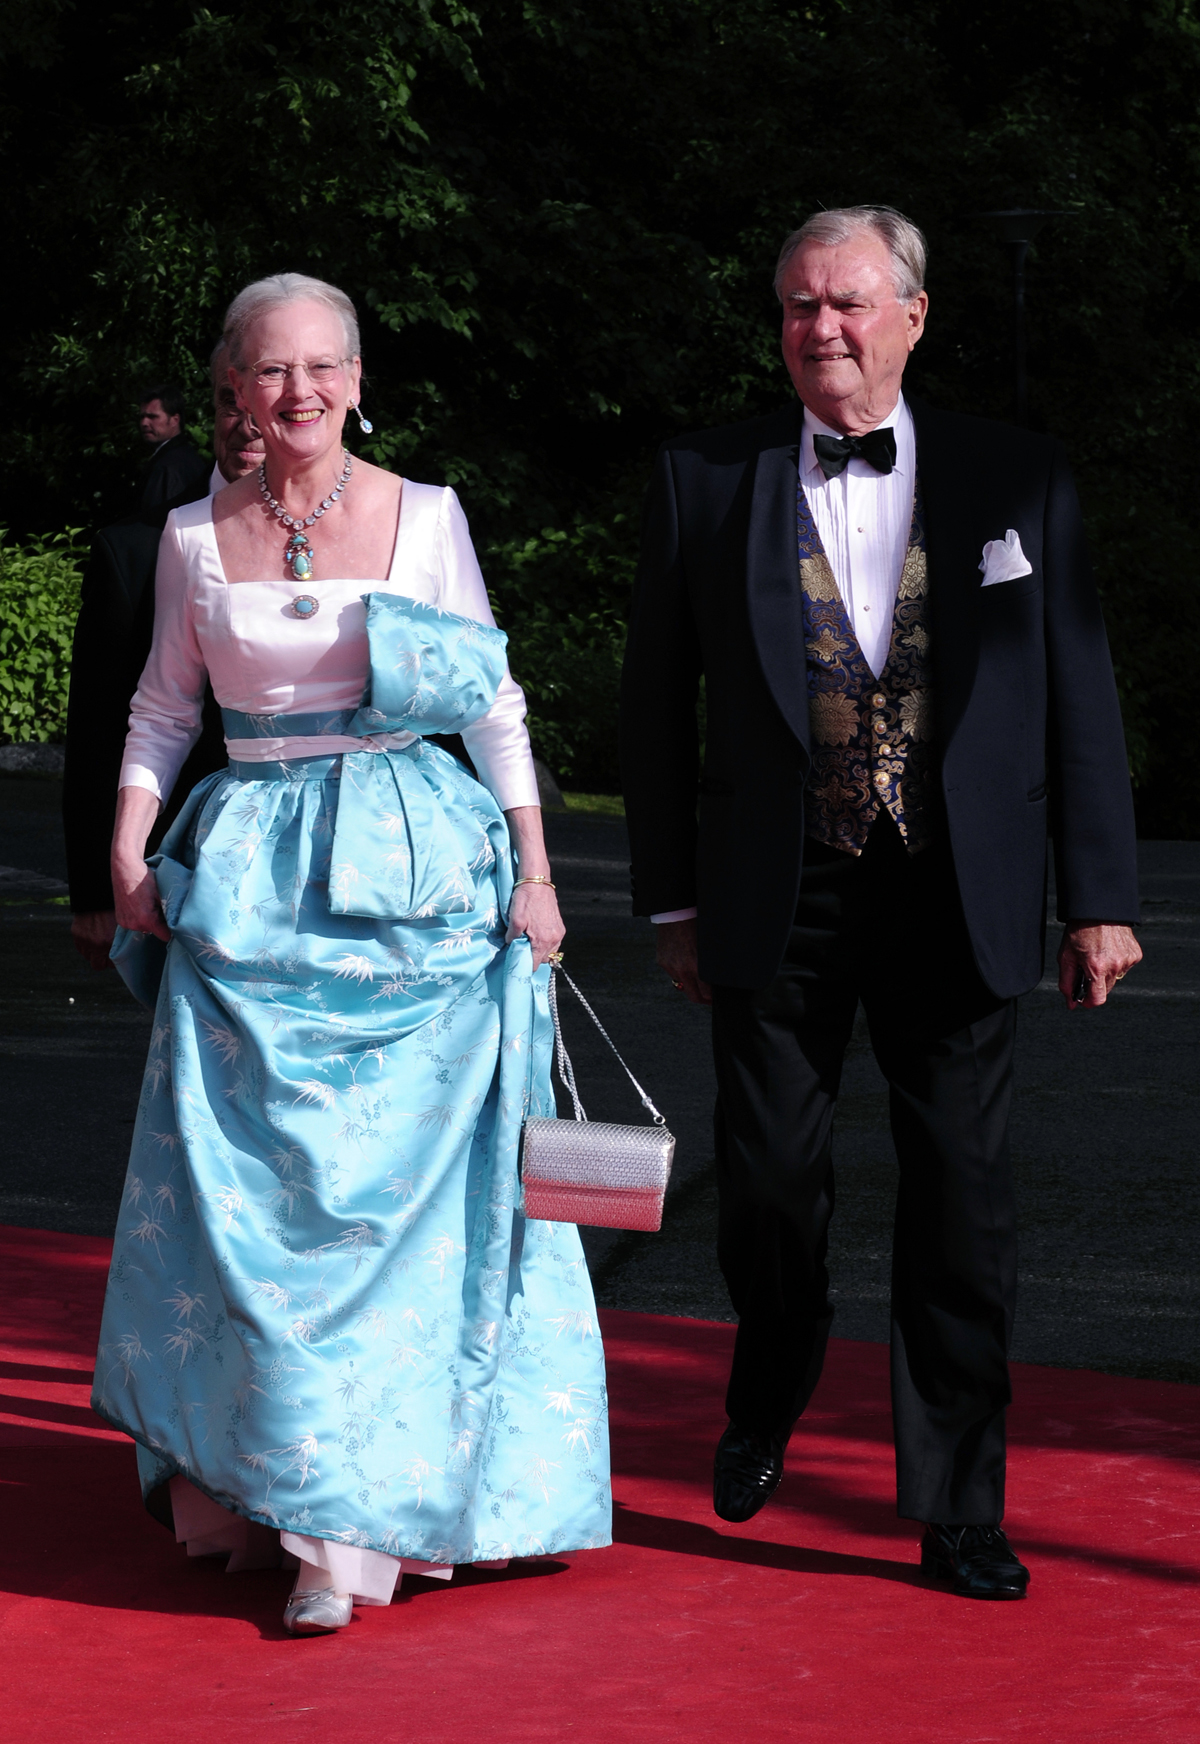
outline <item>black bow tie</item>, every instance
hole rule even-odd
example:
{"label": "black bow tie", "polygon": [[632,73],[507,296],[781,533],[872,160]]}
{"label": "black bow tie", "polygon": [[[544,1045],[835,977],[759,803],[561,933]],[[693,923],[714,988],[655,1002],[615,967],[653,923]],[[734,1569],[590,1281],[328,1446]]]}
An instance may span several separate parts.
{"label": "black bow tie", "polygon": [[888,427],[872,431],[860,437],[837,438],[815,433],[813,440],[816,457],[825,478],[830,479],[841,474],[852,457],[859,456],[880,474],[890,474],[895,466],[897,450],[894,428]]}

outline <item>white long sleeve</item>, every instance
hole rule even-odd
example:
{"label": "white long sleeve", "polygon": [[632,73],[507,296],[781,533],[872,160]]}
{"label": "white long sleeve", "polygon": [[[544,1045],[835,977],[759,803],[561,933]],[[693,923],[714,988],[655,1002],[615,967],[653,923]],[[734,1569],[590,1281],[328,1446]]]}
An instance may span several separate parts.
{"label": "white long sleeve", "polygon": [[[527,727],[525,696],[507,666],[493,705],[481,719],[463,731],[462,737],[482,783],[491,791],[503,809],[540,804]],[[442,585],[439,604],[459,615],[490,624],[495,624],[484,580],[470,539],[466,517],[453,490],[447,488],[437,530],[437,554]]]}
{"label": "white long sleeve", "polygon": [[201,716],[207,671],[189,601],[187,563],[174,511],[168,518],[159,546],[155,585],[155,626],[151,652],[132,702],[130,720],[119,785],[147,788],[164,803],[201,729]]}
{"label": "white long sleeve", "polygon": [[[322,713],[359,707],[369,670],[364,595],[374,590],[400,593],[490,625],[495,623],[462,508],[453,490],[405,481],[392,565],[386,580],[336,579],[305,584],[321,603],[313,619],[301,621],[288,609],[298,584],[283,580],[226,583],[212,523],[211,501],[187,505],[170,516],[159,548],[154,644],[133,703],[120,784],[145,787],[165,800],[199,731],[206,672],[221,706],[249,714]],[[480,778],[504,809],[538,803],[536,777],[526,728],[524,694],[506,670],[494,704],[463,736]],[[327,738],[259,741],[236,752],[239,762],[305,756],[357,748],[355,741]]]}

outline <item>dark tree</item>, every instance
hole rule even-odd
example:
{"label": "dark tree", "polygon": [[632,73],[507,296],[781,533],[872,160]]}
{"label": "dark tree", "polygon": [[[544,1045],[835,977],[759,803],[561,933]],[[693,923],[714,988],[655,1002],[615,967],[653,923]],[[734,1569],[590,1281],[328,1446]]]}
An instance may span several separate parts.
{"label": "dark tree", "polygon": [[307,270],[341,283],[363,310],[372,457],[420,477],[453,481],[469,511],[532,704],[538,745],[576,784],[610,786],[613,683],[643,480],[655,445],[668,432],[752,414],[786,398],[770,279],[780,237],[815,206],[870,200],[898,204],[930,235],[932,319],[910,379],[930,399],[993,416],[1011,416],[1010,284],[1002,245],[968,214],[1006,205],[1054,206],[1074,215],[1043,232],[1029,266],[1031,418],[1068,443],[1089,514],[1126,706],[1144,827],[1154,834],[1195,835],[1200,779],[1176,752],[1200,641],[1195,494],[1185,471],[1200,362],[1196,221],[1200,192],[1200,32],[1191,0],[911,0],[818,0],[807,8],[752,0],[491,0],[470,10],[452,0],[263,0],[198,8],[163,0],[109,6],[0,4],[9,318],[3,324],[8,413],[0,433],[8,525],[22,533],[104,518],[133,457],[132,396],[148,374],[179,376],[197,397],[225,301],[249,278],[280,269]]}

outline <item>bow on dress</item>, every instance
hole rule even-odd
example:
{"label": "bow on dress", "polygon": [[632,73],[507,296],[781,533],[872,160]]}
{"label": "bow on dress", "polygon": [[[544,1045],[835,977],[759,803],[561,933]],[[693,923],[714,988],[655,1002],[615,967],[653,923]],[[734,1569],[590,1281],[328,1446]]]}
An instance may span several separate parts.
{"label": "bow on dress", "polygon": [[[420,742],[425,735],[458,733],[480,719],[493,704],[505,670],[506,635],[498,629],[402,596],[374,593],[366,596],[370,673],[363,704],[341,731],[367,741],[402,732],[416,734],[416,742],[402,748],[380,746],[344,753],[330,871],[329,902],[331,912],[385,919],[418,919],[473,907],[476,873],[493,859],[487,841],[490,827],[502,819],[493,801],[443,752]],[[466,802],[475,824],[463,817],[466,784],[475,791]]]}

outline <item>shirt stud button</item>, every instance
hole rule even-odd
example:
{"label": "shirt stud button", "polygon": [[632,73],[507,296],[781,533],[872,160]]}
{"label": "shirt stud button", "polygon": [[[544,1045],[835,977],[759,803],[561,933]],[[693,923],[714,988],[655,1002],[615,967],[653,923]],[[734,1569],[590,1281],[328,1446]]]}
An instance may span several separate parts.
{"label": "shirt stud button", "polygon": [[885,703],[885,697],[881,694],[877,694],[872,699],[873,705],[877,707],[883,707]]}

